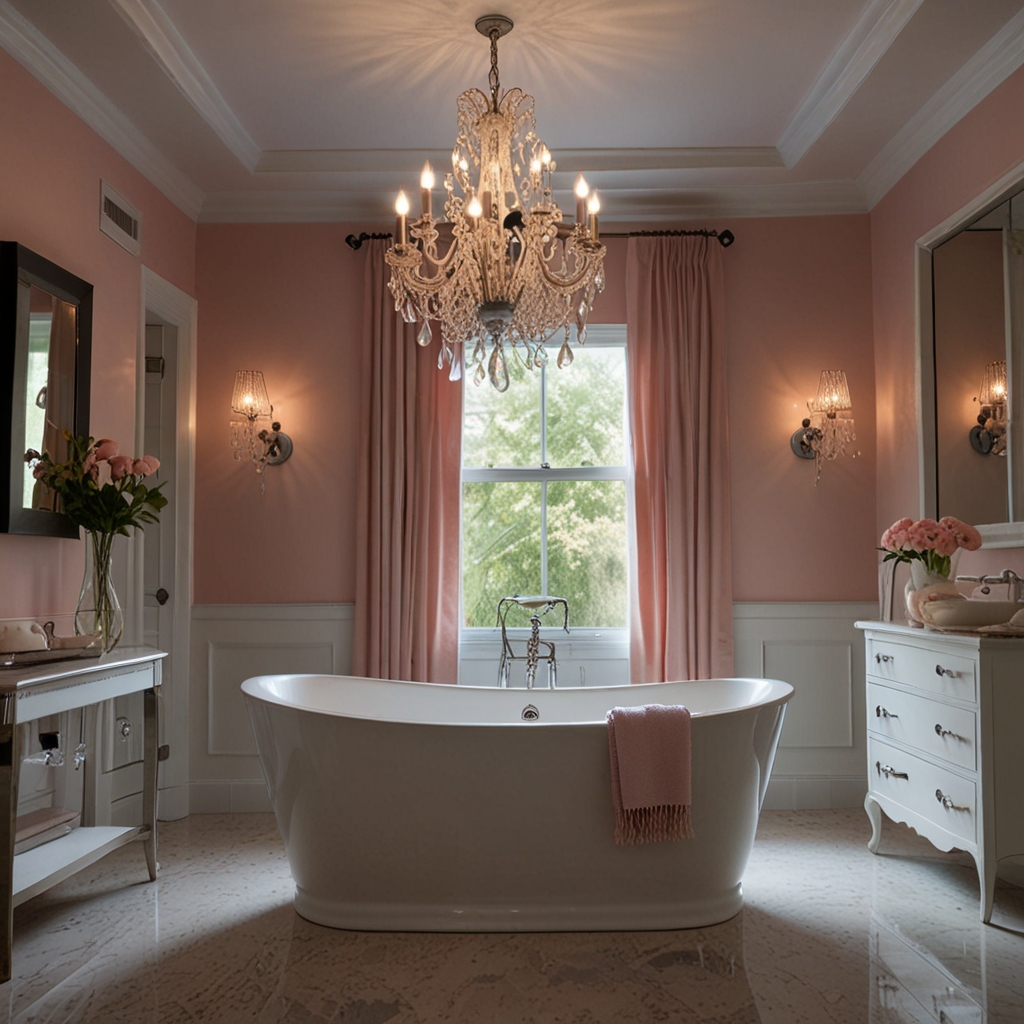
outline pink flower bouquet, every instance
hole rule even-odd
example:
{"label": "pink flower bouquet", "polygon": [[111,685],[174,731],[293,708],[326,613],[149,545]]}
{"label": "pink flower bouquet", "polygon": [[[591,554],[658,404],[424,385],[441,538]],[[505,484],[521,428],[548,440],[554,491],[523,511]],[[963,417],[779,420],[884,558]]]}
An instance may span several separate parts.
{"label": "pink flower bouquet", "polygon": [[150,455],[135,459],[121,454],[118,443],[109,439],[73,436],[65,430],[64,436],[68,444],[68,458],[64,463],[54,463],[48,453],[29,450],[24,459],[32,466],[35,478],[59,495],[64,513],[75,523],[90,532],[108,537],[118,534],[128,536],[129,528],[141,529],[147,523],[155,523],[159,512],[168,502],[160,492],[161,485],[149,486],[142,481],[159,469],[160,461]]}
{"label": "pink flower bouquet", "polygon": [[938,521],[926,518],[916,521],[906,518],[898,520],[882,534],[880,550],[887,552],[883,561],[893,560],[910,563],[914,561],[921,561],[929,573],[940,576],[949,576],[951,569],[951,556],[960,548],[972,551],[981,547],[982,539],[976,528],[953,517],[947,516]]}

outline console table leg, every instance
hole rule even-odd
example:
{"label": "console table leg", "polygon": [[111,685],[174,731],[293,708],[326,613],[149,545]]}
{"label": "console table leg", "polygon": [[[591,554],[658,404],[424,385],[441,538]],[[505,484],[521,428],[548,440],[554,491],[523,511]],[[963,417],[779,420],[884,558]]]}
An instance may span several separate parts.
{"label": "console table leg", "polygon": [[865,798],[864,807],[872,827],[872,835],[867,845],[870,852],[877,853],[881,835],[882,812],[880,806],[869,793]]}
{"label": "console table leg", "polygon": [[158,777],[159,713],[159,691],[155,688],[144,690],[144,758],[143,799],[143,823],[150,830],[143,842],[150,880],[157,879],[157,811]]}
{"label": "console table leg", "polygon": [[18,748],[18,728],[14,721],[15,714],[14,701],[11,697],[0,698],[0,833],[0,915],[0,982],[9,981],[12,975],[13,913],[13,868],[20,760]]}

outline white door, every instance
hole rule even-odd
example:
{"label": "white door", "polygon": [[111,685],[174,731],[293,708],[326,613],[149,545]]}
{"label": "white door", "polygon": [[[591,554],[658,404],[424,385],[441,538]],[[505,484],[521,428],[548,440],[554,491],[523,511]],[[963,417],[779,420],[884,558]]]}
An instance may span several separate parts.
{"label": "white door", "polygon": [[[142,643],[169,652],[162,669],[162,691],[166,696],[174,685],[173,641],[174,613],[175,519],[177,328],[147,322],[145,332],[145,385],[143,453],[160,459],[160,470],[154,481],[162,485],[161,492],[168,500],[156,523],[148,524],[143,533],[143,606]],[[97,814],[103,815],[103,805],[109,800],[110,824],[131,825],[141,818],[143,735],[143,694],[136,693],[106,702],[102,709],[101,777]],[[165,715],[161,721],[160,744],[167,743],[168,722]]]}

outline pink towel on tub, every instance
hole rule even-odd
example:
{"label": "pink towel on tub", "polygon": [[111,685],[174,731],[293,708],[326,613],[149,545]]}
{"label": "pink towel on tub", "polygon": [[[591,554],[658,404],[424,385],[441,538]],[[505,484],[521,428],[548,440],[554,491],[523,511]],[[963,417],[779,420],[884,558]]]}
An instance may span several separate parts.
{"label": "pink towel on tub", "polygon": [[621,845],[674,841],[692,837],[690,808],[691,798],[691,715],[686,707],[653,704],[637,707],[614,707],[607,716],[613,801],[616,815],[615,842]]}

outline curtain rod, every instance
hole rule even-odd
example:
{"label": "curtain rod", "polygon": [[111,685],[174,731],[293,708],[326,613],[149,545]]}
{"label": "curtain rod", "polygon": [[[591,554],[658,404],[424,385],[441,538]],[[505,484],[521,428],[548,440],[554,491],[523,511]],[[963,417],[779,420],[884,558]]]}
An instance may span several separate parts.
{"label": "curtain rod", "polygon": [[646,230],[626,232],[612,232],[601,230],[600,234],[602,238],[607,237],[620,238],[643,237],[688,236],[699,236],[717,238],[723,247],[729,247],[735,240],[734,234],[728,229],[722,231],[702,229],[690,230],[678,229],[680,230]]}
{"label": "curtain rod", "polygon": [[[735,237],[731,231],[726,229],[720,233],[716,230],[699,229],[695,230],[678,230],[618,232],[601,231],[601,237],[623,238],[638,237],[691,236],[716,237],[723,247],[728,247],[735,241]],[[345,238],[346,243],[354,250],[359,250],[366,240],[388,239],[393,237],[391,233],[371,233],[362,232],[358,236],[351,234]]]}

